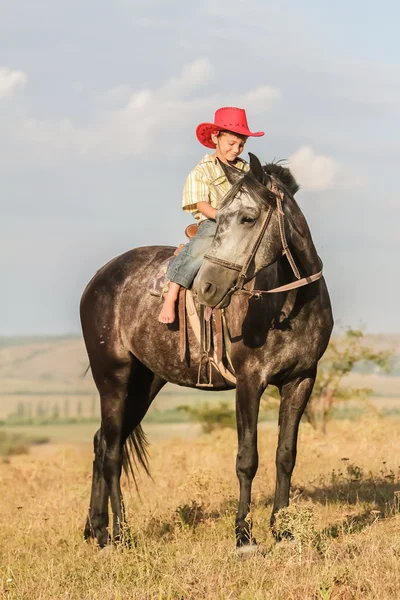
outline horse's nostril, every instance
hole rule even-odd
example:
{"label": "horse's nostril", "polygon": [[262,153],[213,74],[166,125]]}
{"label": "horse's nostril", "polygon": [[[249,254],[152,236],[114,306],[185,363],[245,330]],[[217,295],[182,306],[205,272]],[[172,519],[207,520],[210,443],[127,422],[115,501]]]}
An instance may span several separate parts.
{"label": "horse's nostril", "polygon": [[204,296],[211,296],[215,291],[215,285],[210,282],[205,282],[201,287],[201,291]]}

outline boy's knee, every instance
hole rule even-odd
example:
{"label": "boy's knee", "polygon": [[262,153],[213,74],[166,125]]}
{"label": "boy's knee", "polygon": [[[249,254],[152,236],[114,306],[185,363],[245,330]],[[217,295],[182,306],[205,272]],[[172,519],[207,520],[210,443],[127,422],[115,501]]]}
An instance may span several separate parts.
{"label": "boy's knee", "polygon": [[195,240],[188,250],[190,255],[193,259],[197,259],[197,258],[201,260],[210,248],[214,237],[215,236],[202,236]]}

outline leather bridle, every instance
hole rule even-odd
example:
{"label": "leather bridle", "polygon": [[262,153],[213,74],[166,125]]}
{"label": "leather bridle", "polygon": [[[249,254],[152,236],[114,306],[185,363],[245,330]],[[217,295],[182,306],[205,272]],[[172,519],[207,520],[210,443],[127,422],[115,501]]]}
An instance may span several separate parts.
{"label": "leather bridle", "polygon": [[[223,303],[227,296],[236,292],[240,292],[248,295],[251,297],[261,298],[262,294],[269,294],[289,291],[309,284],[319,280],[322,276],[323,271],[321,266],[321,270],[317,273],[301,278],[299,270],[295,262],[287,242],[284,225],[284,218],[285,214],[282,207],[285,194],[278,182],[271,175],[271,191],[276,195],[276,209],[269,206],[268,210],[254,244],[243,265],[222,259],[208,254],[203,257],[207,261],[231,270],[237,271],[239,274],[234,286],[227,291],[216,307],[217,308]],[[248,271],[253,260],[263,240],[274,210],[277,210],[280,236],[282,245],[282,255],[285,255],[290,265],[296,280],[290,283],[268,290],[248,290],[244,288],[247,278]]]}

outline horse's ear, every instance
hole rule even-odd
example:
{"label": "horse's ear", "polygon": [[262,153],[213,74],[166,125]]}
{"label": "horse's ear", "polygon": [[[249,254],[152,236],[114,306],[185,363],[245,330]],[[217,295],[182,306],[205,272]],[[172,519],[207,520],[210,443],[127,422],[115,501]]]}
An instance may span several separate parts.
{"label": "horse's ear", "polygon": [[241,170],[231,166],[224,163],[219,159],[217,159],[223,171],[227,178],[228,182],[232,185],[233,185],[243,178],[244,172]]}
{"label": "horse's ear", "polygon": [[264,184],[265,180],[265,174],[262,166],[260,161],[257,156],[249,152],[250,162],[250,170],[251,172],[259,183]]}

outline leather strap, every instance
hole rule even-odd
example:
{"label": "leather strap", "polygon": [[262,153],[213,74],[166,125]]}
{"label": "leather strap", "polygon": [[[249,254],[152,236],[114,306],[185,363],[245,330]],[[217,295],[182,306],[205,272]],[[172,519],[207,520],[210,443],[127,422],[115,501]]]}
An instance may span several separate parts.
{"label": "leather strap", "polygon": [[179,308],[179,319],[180,341],[180,360],[184,361],[186,357],[187,343],[187,337],[186,314],[186,289],[181,286],[179,293],[179,298],[178,302]]}
{"label": "leather strap", "polygon": [[[206,311],[207,307],[200,305],[200,352],[201,356],[198,369],[198,377],[196,387],[200,387],[209,388],[213,387],[212,378],[212,366],[213,360],[210,354],[211,346],[211,338],[212,334],[211,329],[211,321],[206,319]],[[202,369],[204,363],[206,371],[206,382],[202,384]]]}
{"label": "leather strap", "polygon": [[214,256],[206,254],[203,258],[210,262],[226,268],[240,272],[242,271],[243,267],[243,266]]}
{"label": "leather strap", "polygon": [[275,288],[271,290],[253,290],[249,292],[243,289],[241,291],[251,296],[259,297],[263,294],[267,294],[285,292],[293,290],[303,286],[305,286],[318,280],[322,277],[323,272],[322,270],[317,273],[303,278],[285,285]]}
{"label": "leather strap", "polygon": [[215,327],[215,338],[214,336],[215,344],[215,358],[217,363],[221,363],[223,358],[223,338],[222,321],[221,310],[214,310],[213,315]]}
{"label": "leather strap", "polygon": [[[230,356],[231,352],[231,344],[230,337],[224,313],[223,312],[222,318],[223,342],[225,346],[225,353],[228,364],[234,373],[230,372],[225,366],[223,362],[218,360],[215,351],[213,357],[209,357],[208,364],[209,368],[212,364],[225,380],[233,385],[236,385],[236,379]],[[202,348],[202,341],[201,326],[199,316],[197,313],[191,290],[186,290],[186,302],[188,318],[191,328],[195,336],[200,348]],[[204,363],[203,354],[200,361],[200,368]],[[210,377],[210,371],[208,370],[207,376]],[[211,387],[208,383],[205,387]]]}

